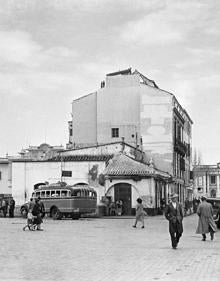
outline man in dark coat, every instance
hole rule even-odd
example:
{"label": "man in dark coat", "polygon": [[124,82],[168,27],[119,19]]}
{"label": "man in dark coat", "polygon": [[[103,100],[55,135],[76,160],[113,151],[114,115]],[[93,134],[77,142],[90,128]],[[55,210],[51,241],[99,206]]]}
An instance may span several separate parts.
{"label": "man in dark coat", "polygon": [[40,209],[41,217],[44,218],[45,214],[45,208],[43,202],[42,202],[40,197],[38,197],[38,202],[40,205]]}
{"label": "man in dark coat", "polygon": [[183,230],[182,219],[183,221],[183,213],[181,203],[180,205],[177,201],[178,195],[174,193],[170,196],[171,201],[166,207],[165,212],[165,216],[166,218],[169,222],[169,231],[171,239],[172,247],[174,249],[176,249],[179,242],[180,237],[182,236]]}
{"label": "man in dark coat", "polygon": [[9,217],[12,218],[14,217],[15,201],[12,197],[9,204]]}
{"label": "man in dark coat", "polygon": [[206,233],[210,233],[211,239],[212,241],[214,238],[214,234],[217,230],[213,217],[213,209],[211,204],[206,201],[207,197],[204,195],[201,197],[202,203],[198,206],[197,213],[199,217],[198,226],[196,232],[198,234],[202,234],[202,241],[206,241]]}
{"label": "man in dark coat", "polygon": [[40,231],[44,230],[41,227],[41,223],[43,222],[42,217],[42,206],[40,202],[40,198],[36,198],[35,201],[35,203],[33,207],[32,213],[35,218],[33,223],[37,225],[37,229],[36,230]]}

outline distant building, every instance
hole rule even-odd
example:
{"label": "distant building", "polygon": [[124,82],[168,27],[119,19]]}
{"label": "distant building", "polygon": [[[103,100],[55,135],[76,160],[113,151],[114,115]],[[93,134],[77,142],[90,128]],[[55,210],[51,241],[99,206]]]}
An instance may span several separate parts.
{"label": "distant building", "polygon": [[0,197],[3,196],[8,196],[12,194],[11,177],[11,165],[10,161],[6,158],[0,158]]}
{"label": "distant building", "polygon": [[[32,161],[44,161],[53,157],[56,157],[60,152],[64,150],[64,146],[52,146],[48,144],[44,143],[38,146],[31,146],[30,145],[28,149],[22,149],[19,156],[8,156],[8,154],[6,158],[0,158],[0,197],[4,195],[5,196],[11,195],[13,192],[12,185],[12,183],[14,187],[14,183],[12,179],[12,172],[13,162],[20,161],[20,160],[24,161],[25,164],[27,160]],[[20,173],[24,176],[27,174],[23,174],[23,170],[17,170],[13,169],[13,173],[15,174]],[[20,196],[22,198],[24,198],[25,194],[25,187],[22,187],[22,192]]]}
{"label": "distant building", "polygon": [[101,83],[101,88],[95,92],[74,100],[72,104],[72,119],[69,123],[70,141],[67,148],[81,148],[87,146],[104,144],[122,140],[146,153],[148,160],[152,159],[156,167],[161,170],[168,173],[172,176],[169,186],[169,193],[173,192],[177,192],[182,202],[189,195],[187,187],[190,183],[191,156],[192,152],[191,144],[192,138],[192,121],[187,112],[179,103],[174,95],[159,88],[154,81],[149,79],[136,70],[133,73],[130,68],[125,70],[107,74],[105,81]]}
{"label": "distant building", "polygon": [[194,193],[195,197],[199,197],[203,194],[205,194],[209,196],[210,197],[220,197],[220,163],[215,164],[217,165],[195,165],[193,169],[193,171]]}
{"label": "distant building", "polygon": [[54,157],[59,154],[59,152],[64,150],[64,148],[62,145],[58,146],[52,146],[48,144],[44,143],[38,146],[28,146],[30,147],[26,149],[22,149],[20,153],[19,153],[21,158],[24,159],[41,160],[45,160]]}

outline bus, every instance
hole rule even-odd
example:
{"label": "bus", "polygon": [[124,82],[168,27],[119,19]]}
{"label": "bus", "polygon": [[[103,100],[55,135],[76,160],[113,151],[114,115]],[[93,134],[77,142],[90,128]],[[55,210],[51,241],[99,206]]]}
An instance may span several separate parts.
{"label": "bus", "polygon": [[70,217],[73,219],[78,219],[84,214],[88,214],[95,213],[97,205],[97,193],[93,188],[86,184],[66,185],[62,183],[58,183],[56,184],[44,184],[40,185],[36,188],[32,194],[33,201],[34,200],[39,197],[44,204],[45,209],[45,213],[54,219],[60,219],[64,217]]}

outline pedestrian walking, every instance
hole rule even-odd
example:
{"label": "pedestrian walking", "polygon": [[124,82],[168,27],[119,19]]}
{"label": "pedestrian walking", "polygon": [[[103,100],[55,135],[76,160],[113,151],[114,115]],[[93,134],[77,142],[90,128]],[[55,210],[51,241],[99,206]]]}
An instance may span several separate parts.
{"label": "pedestrian walking", "polygon": [[38,197],[38,200],[40,201],[38,201],[40,205],[40,212],[41,218],[44,218],[45,214],[45,208],[43,203],[40,197]]}
{"label": "pedestrian walking", "polygon": [[200,200],[197,198],[193,198],[193,212],[196,213],[197,211],[198,205],[200,204]]}
{"label": "pedestrian walking", "polygon": [[31,210],[32,211],[35,204],[35,201],[34,203],[33,198],[30,198],[30,201],[28,203],[28,210]]}
{"label": "pedestrian walking", "polygon": [[160,203],[161,214],[163,214],[166,206],[166,202],[165,198],[161,198]]}
{"label": "pedestrian walking", "polygon": [[171,239],[172,248],[175,249],[177,248],[181,235],[182,237],[183,229],[183,223],[182,225],[183,217],[183,213],[181,204],[177,202],[178,195],[175,193],[170,196],[171,201],[166,207],[165,212],[165,216],[166,218],[169,222],[169,231]]}
{"label": "pedestrian walking", "polygon": [[30,208],[27,215],[27,224],[23,227],[23,231],[25,231],[26,228],[29,228],[29,230],[34,231],[37,226],[38,225],[34,224],[34,219],[37,218],[33,216],[32,211]]}
{"label": "pedestrian walking", "polygon": [[2,201],[2,208],[3,216],[6,217],[8,209],[8,203],[4,198]]}
{"label": "pedestrian walking", "polygon": [[207,198],[204,194],[201,198],[201,202],[202,201],[199,205],[197,211],[197,213],[199,217],[198,225],[196,230],[196,234],[202,234],[202,241],[206,241],[206,234],[209,233],[212,241],[214,238],[214,234],[217,230],[213,217],[213,209],[211,204],[207,202]]}
{"label": "pedestrian walking", "polygon": [[42,218],[43,214],[43,202],[40,202],[40,198],[36,198],[35,200],[35,204],[32,211],[32,215],[36,218],[34,218],[34,222],[33,223],[37,225],[37,229],[35,230],[42,231],[44,230],[41,228],[42,221],[43,222]]}
{"label": "pedestrian walking", "polygon": [[135,222],[133,226],[135,229],[139,220],[142,224],[142,228],[144,228],[144,216],[148,214],[144,211],[143,203],[142,205],[142,199],[140,198],[137,199],[136,212],[136,217]]}
{"label": "pedestrian walking", "polygon": [[9,203],[9,217],[12,218],[14,217],[15,201],[12,197]]}

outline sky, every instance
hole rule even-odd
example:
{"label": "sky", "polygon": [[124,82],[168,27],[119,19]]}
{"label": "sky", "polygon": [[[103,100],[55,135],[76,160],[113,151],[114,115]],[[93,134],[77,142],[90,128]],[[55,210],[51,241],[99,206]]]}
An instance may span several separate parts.
{"label": "sky", "polygon": [[76,98],[95,91],[100,88],[100,82],[105,79],[107,73],[129,68],[137,69],[147,77],[154,80],[159,87],[174,94],[180,103],[187,111],[193,121],[193,135],[192,140],[193,148],[200,153],[203,164],[215,164],[220,161],[220,122],[218,122],[220,111],[220,1],[216,0],[203,1],[199,0],[87,0],[0,0],[0,157],[5,157],[6,154],[15,155],[23,148],[27,148],[31,145],[37,146],[45,142],[51,145],[61,145],[65,146],[68,141],[68,122],[71,118],[71,102]]}

